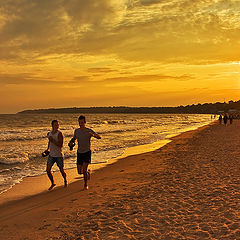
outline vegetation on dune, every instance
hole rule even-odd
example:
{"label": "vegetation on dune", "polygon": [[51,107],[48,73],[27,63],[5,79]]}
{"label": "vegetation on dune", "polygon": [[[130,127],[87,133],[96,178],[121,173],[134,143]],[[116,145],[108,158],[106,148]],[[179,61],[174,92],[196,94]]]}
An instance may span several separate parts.
{"label": "vegetation on dune", "polygon": [[129,107],[121,106],[99,107],[83,107],[61,108],[38,109],[34,110],[25,110],[18,113],[20,114],[43,113],[170,113],[175,114],[179,113],[198,114],[217,114],[220,112],[227,112],[233,109],[240,111],[240,100],[238,101],[229,101],[228,103],[224,102],[225,103],[218,102],[214,103],[194,104],[185,106],[171,107]]}

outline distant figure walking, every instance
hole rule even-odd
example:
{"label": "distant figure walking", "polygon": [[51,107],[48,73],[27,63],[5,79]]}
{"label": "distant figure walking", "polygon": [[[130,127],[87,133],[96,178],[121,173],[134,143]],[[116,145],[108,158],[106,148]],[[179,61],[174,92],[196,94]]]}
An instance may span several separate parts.
{"label": "distant figure walking", "polygon": [[73,138],[70,141],[68,145],[71,151],[75,145],[75,141],[76,139],[78,143],[77,156],[77,168],[78,174],[83,174],[84,178],[84,189],[87,190],[88,188],[88,181],[90,178],[90,171],[88,171],[88,166],[91,162],[91,149],[90,147],[91,137],[94,137],[101,140],[101,136],[93,131],[92,129],[88,128],[86,128],[86,120],[85,116],[80,115],[78,119],[79,124],[80,128],[75,129]]}
{"label": "distant figure walking", "polygon": [[227,125],[227,123],[228,119],[227,114],[226,115],[225,113],[223,118],[225,126]]}
{"label": "distant figure walking", "polygon": [[47,136],[49,141],[48,140],[48,145],[47,150],[43,153],[43,157],[49,154],[47,162],[47,169],[46,167],[47,174],[51,182],[51,185],[48,190],[52,190],[56,185],[54,181],[53,176],[51,172],[52,167],[56,161],[56,163],[61,173],[64,180],[64,186],[67,187],[66,173],[64,172],[63,155],[62,150],[63,144],[63,140],[64,138],[62,132],[58,130],[59,128],[59,124],[57,120],[53,120],[51,124],[52,125],[52,129],[48,134]]}
{"label": "distant figure walking", "polygon": [[229,117],[230,124],[232,124],[233,120],[233,116],[232,113]]}
{"label": "distant figure walking", "polygon": [[222,115],[220,113],[219,118],[219,124],[222,124]]}

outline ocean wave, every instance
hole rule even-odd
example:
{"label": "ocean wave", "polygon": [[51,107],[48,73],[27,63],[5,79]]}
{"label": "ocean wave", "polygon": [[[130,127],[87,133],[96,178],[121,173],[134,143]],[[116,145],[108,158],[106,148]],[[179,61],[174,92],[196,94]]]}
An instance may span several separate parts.
{"label": "ocean wave", "polygon": [[100,123],[105,124],[114,125],[117,124],[132,124],[136,121],[132,120],[107,120]]}
{"label": "ocean wave", "polygon": [[133,132],[139,130],[137,128],[135,129],[123,129],[109,130],[101,131],[97,133],[101,134],[103,134],[101,135],[108,133],[106,134],[113,133],[118,133],[129,132]]}
{"label": "ocean wave", "polygon": [[29,157],[28,153],[22,152],[23,153],[19,153],[1,154],[0,157],[0,164],[12,165],[13,164],[24,163],[28,161],[29,161]]}
{"label": "ocean wave", "polygon": [[[140,129],[140,127],[137,128],[136,126],[136,128],[132,129],[134,128],[126,129],[113,129],[107,130],[103,129],[105,130],[95,131],[99,134],[102,135],[112,133],[118,133],[129,132],[133,131],[132,132],[136,131]],[[73,137],[73,132],[71,133],[64,133],[64,137],[66,138],[70,138]]]}
{"label": "ocean wave", "polygon": [[39,128],[41,129],[36,128],[32,129],[21,129],[5,130],[1,130],[0,133],[0,141],[20,141],[37,140],[41,139],[46,138],[47,134],[48,131],[44,128]]}
{"label": "ocean wave", "polygon": [[12,169],[7,169],[9,168],[0,170],[0,174],[6,174],[12,171],[10,170]]}
{"label": "ocean wave", "polygon": [[25,135],[18,136],[14,135],[10,136],[9,135],[5,136],[1,136],[0,134],[0,141],[4,142],[17,141],[25,141],[34,140],[38,140],[46,138],[46,136],[23,136]]}
{"label": "ocean wave", "polygon": [[0,174],[8,174],[10,172],[20,171],[23,169],[19,167],[10,167],[12,168],[8,168],[2,169],[0,170]]}
{"label": "ocean wave", "polygon": [[[42,140],[46,138],[49,131],[50,130],[42,129],[22,130],[10,130],[0,131],[0,142],[22,141],[41,140]],[[111,133],[118,133],[136,130],[140,128],[134,125],[135,129],[131,128],[133,127],[132,123],[131,126],[129,123],[129,129],[126,129],[127,126],[130,121],[118,120],[111,120],[107,121],[104,121],[97,127],[100,131],[95,130],[100,134]],[[60,129],[63,133],[65,137],[69,138],[73,136],[74,130],[77,128],[69,127],[70,128],[66,127]],[[110,130],[102,128],[106,123],[110,125],[114,125],[118,128],[126,128],[124,129],[116,129],[116,127],[112,130],[109,126]],[[122,125],[117,125],[117,124],[121,124]],[[96,126],[95,127],[93,126],[96,130]]]}

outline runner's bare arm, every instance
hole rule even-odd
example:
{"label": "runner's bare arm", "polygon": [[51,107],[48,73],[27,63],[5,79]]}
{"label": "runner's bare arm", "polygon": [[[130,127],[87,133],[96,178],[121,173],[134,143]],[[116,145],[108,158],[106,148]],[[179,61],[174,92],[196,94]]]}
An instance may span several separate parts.
{"label": "runner's bare arm", "polygon": [[76,137],[76,131],[75,129],[74,134],[72,138],[69,142],[70,143],[75,143]]}
{"label": "runner's bare arm", "polygon": [[101,136],[99,134],[95,133],[94,136],[95,138],[100,139],[101,139]]}
{"label": "runner's bare arm", "polygon": [[50,147],[50,141],[48,139],[48,145],[46,150],[48,151]]}
{"label": "runner's bare arm", "polygon": [[46,151],[49,151],[50,147],[49,132],[47,135],[48,139],[48,143]]}
{"label": "runner's bare arm", "polygon": [[50,136],[49,139],[49,141],[53,142],[54,144],[60,147],[64,146],[63,145],[63,134],[60,132],[58,135],[58,140],[57,142],[54,138],[53,140],[53,137]]}
{"label": "runner's bare arm", "polygon": [[58,145],[59,147],[63,147],[63,145],[64,137],[62,133],[60,132],[58,135]]}
{"label": "runner's bare arm", "polygon": [[101,136],[98,134],[93,132],[89,132],[89,134],[93,137],[98,138],[96,139],[101,139]]}

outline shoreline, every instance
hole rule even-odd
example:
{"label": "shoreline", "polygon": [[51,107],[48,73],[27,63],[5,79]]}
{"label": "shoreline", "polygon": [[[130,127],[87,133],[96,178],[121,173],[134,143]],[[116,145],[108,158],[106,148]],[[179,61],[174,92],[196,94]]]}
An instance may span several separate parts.
{"label": "shoreline", "polygon": [[[1,193],[0,194],[0,206],[5,204],[26,198],[32,197],[36,195],[41,193],[48,192],[48,187],[50,186],[50,182],[46,174],[40,174],[42,175],[30,176],[24,177],[20,182],[12,186],[8,189]],[[99,169],[103,168],[108,167],[109,164],[112,164],[124,158],[131,156],[142,154],[149,152],[152,152],[160,148],[169,143],[176,137],[189,131],[193,131],[206,126],[214,124],[216,121],[210,123],[196,128],[188,129],[178,134],[172,134],[166,139],[159,140],[155,142],[147,144],[134,146],[132,147],[126,148],[124,152],[119,156],[106,161],[106,162],[94,164],[90,164],[89,167],[91,170],[92,174]],[[77,174],[76,166],[71,168],[65,169],[66,175],[67,173],[68,184],[77,181],[82,181],[83,177]],[[52,172],[56,183],[55,189],[60,188],[64,185],[59,169]],[[28,186],[30,185],[35,187],[33,188]]]}
{"label": "shoreline", "polygon": [[82,183],[76,182],[69,184],[68,188],[60,188],[6,204],[0,206],[0,223],[1,235],[3,239],[35,239],[44,240],[107,239],[197,239],[239,239],[240,234],[239,227],[239,221],[240,171],[239,167],[240,157],[238,130],[240,126],[240,121],[235,120],[233,124],[227,126],[216,124],[212,124],[175,136],[170,143],[152,152],[129,156],[96,171],[90,182],[88,191],[82,191]]}
{"label": "shoreline", "polygon": [[[50,185],[50,182],[46,174],[40,174],[42,175],[31,176],[25,177],[19,182],[0,194],[0,206],[6,204],[34,196],[46,192],[50,192],[47,190]],[[120,161],[124,158],[131,156],[142,154],[153,151],[162,147],[168,143],[172,141],[168,139],[161,140],[148,144],[140,145],[131,147],[126,149],[123,154],[117,157],[111,159],[103,163],[91,164],[89,166],[94,177],[94,172],[102,168],[109,167],[107,166],[116,163],[114,162]],[[72,167],[74,168],[64,169],[67,175],[68,185],[74,182],[83,181],[83,177],[78,175],[76,167]],[[55,189],[62,188],[64,184],[59,170],[54,170],[56,171],[52,171],[56,185]]]}

